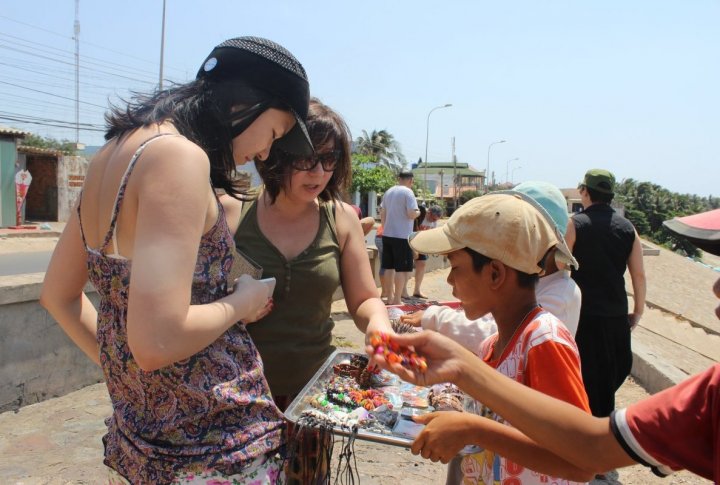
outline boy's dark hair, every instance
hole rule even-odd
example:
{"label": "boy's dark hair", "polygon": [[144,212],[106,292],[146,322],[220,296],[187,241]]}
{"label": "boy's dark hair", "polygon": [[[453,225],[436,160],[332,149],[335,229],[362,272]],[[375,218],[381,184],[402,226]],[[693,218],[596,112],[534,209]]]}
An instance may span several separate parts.
{"label": "boy's dark hair", "polygon": [[581,185],[587,192],[590,199],[593,204],[597,203],[601,203],[610,204],[614,198],[614,194],[603,193],[589,187],[585,185]]}
{"label": "boy's dark hair", "polygon": [[[522,288],[531,289],[535,288],[539,279],[539,274],[530,274],[516,270],[515,270],[518,276],[518,286]],[[491,262],[493,260],[467,247],[463,249],[471,256],[474,272],[480,272],[484,266]],[[539,263],[539,266],[544,267],[545,262],[545,258],[542,259],[544,260]]]}
{"label": "boy's dark hair", "polygon": [[[248,125],[268,108],[275,108],[287,111],[289,107],[240,81],[211,82],[200,79],[149,94],[135,93],[125,107],[112,106],[110,112],[105,117],[108,128],[105,134],[105,139],[120,138],[137,128],[167,121],[171,121],[179,133],[202,148],[209,157],[211,170],[210,176],[213,187],[223,189],[231,196],[244,196],[233,177],[235,170],[235,163],[232,150],[231,120],[241,118]],[[243,119],[243,111],[248,113]]]}
{"label": "boy's dark hair", "polygon": [[[351,183],[352,167],[350,148],[350,132],[344,120],[340,115],[316,98],[311,98],[308,114],[307,127],[311,140],[318,154],[329,144],[333,150],[339,151],[336,167],[326,187],[318,196],[321,201],[343,200]],[[266,161],[256,161],[256,167],[273,204],[279,194],[289,183],[294,170],[292,164],[298,157],[273,147]]]}

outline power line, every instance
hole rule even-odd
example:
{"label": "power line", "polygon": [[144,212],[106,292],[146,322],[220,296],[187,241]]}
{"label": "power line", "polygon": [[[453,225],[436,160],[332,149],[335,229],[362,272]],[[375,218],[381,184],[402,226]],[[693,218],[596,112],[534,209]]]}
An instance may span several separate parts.
{"label": "power line", "polygon": [[[14,106],[31,110],[40,111],[38,110],[51,111],[60,113],[64,113],[73,108],[66,104],[56,103],[49,101],[41,101],[36,98],[34,98],[13,94],[11,99],[0,98],[0,103],[4,106]],[[89,116],[101,117],[105,115],[105,110],[80,109],[84,115]],[[7,93],[0,93],[0,96],[7,96]]]}
{"label": "power line", "polygon": [[[121,59],[132,59],[156,67],[158,62],[145,59],[89,42],[81,43],[96,55],[92,56],[86,54],[77,62],[77,29],[72,37],[0,14],[0,22],[4,20],[23,26],[23,31],[33,37],[24,38],[22,33],[15,35],[11,28],[2,28],[0,34],[0,64],[3,68],[0,74],[0,86],[8,87],[5,99],[0,95],[0,107],[28,113],[22,114],[10,111],[0,111],[0,118],[15,123],[42,126],[70,134],[74,128],[86,132],[105,132],[104,125],[87,120],[101,120],[108,108],[111,101],[135,90],[141,90],[157,84],[156,73],[146,67],[126,65]],[[77,115],[74,123],[62,119],[72,111],[71,107],[62,104],[63,100],[76,102],[75,109],[79,114],[79,105],[100,109],[95,112],[83,108],[82,117],[87,121],[81,124]],[[74,98],[66,91],[82,84],[84,101],[80,101],[80,94],[76,92]],[[81,71],[83,83],[77,77],[71,82],[69,78],[70,70]],[[45,38],[29,29],[42,32],[64,39],[61,41]],[[76,47],[74,56],[67,47],[66,41],[76,41]],[[125,80],[122,87],[110,87],[119,79]],[[186,69],[169,68],[187,74]],[[76,7],[75,23],[77,28],[78,17]],[[23,96],[21,90],[31,94]],[[103,100],[98,103],[94,99]]]}
{"label": "power line", "polygon": [[[16,69],[40,75],[51,77],[55,79],[67,81],[74,82],[74,80],[67,78],[60,77],[55,74],[52,74],[48,72],[44,72],[7,63],[0,61],[0,65],[4,65],[9,67],[13,69]],[[81,82],[80,85],[90,88],[109,89],[117,89],[117,86],[106,86],[85,82]]]}
{"label": "power line", "polygon": [[[75,101],[74,99],[63,96],[34,89],[8,82],[4,81],[0,81],[0,83],[5,84],[35,92],[52,96],[73,101]],[[83,101],[79,101],[81,103],[101,108],[105,109],[107,107],[101,106],[96,104]]]}
{"label": "power line", "polygon": [[[72,58],[73,54],[64,49],[36,42],[12,35],[4,34],[0,31],[0,37],[9,37],[20,41],[21,43],[10,41],[4,41],[16,48],[35,49],[46,54],[53,55],[57,54],[63,57],[69,58],[69,62],[73,62]],[[109,67],[116,66],[130,72],[136,72],[141,71],[146,73],[149,77],[155,75],[154,73],[146,70],[138,69],[137,67],[110,61],[91,56],[84,55],[83,60],[92,64],[108,66]],[[43,49],[37,49],[39,45]],[[98,62],[88,62],[90,61],[100,61]]]}
{"label": "power line", "polygon": [[[39,117],[31,116],[15,113],[0,111],[0,116],[11,116],[17,118],[18,121],[38,121],[69,124],[73,126],[75,125],[75,122],[69,122],[61,120],[57,120]],[[102,125],[87,123],[80,123],[80,126],[91,128],[98,128],[102,127]]]}
{"label": "power line", "polygon": [[[18,48],[0,44],[0,48],[2,48],[29,55],[49,60],[55,62],[68,65],[75,65],[71,62],[70,62],[50,57],[37,53],[23,50]],[[154,84],[153,82],[142,79],[135,78],[121,74],[105,71],[101,69],[93,69],[94,71],[103,73],[109,75],[118,77],[137,82],[150,84]],[[99,65],[98,63],[88,62],[86,60],[85,64],[95,65]],[[80,66],[88,70],[87,66]]]}
{"label": "power line", "polygon": [[[70,123],[70,125],[64,124],[57,124],[52,122],[42,121],[34,121],[19,119],[15,117],[0,114],[0,119],[18,122],[23,124],[27,124],[38,125],[73,130],[77,127],[71,122],[58,121],[58,123]],[[101,132],[105,132],[106,130],[102,128],[98,128],[80,127],[79,130],[82,131]]]}
{"label": "power line", "polygon": [[[119,51],[84,40],[83,44],[87,45],[110,52],[147,63],[155,65],[156,62]],[[27,23],[2,15],[0,15],[0,18],[16,23],[60,37],[66,40],[72,40],[72,38],[66,35]],[[185,73],[186,70],[171,66],[170,68],[176,70],[176,71]]]}

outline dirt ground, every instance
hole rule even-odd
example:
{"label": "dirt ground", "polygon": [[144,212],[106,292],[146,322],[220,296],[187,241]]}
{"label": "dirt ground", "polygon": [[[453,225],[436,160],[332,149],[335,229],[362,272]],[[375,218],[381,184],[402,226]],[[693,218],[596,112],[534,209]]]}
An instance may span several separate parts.
{"label": "dirt ground", "polygon": [[[100,439],[105,430],[102,418],[110,413],[110,405],[104,386],[100,384],[62,397],[22,408],[18,413],[0,414],[0,429],[9,430],[6,426],[12,423],[13,431],[0,438],[0,455],[4,455],[0,467],[6,474],[0,473],[2,483],[21,484],[97,484],[105,474],[102,463],[102,448]],[[360,483],[374,485],[406,483],[425,485],[445,483],[445,465],[434,463],[411,454],[407,449],[357,440],[355,444],[355,461]],[[639,465],[619,470],[617,479],[610,481],[593,480],[592,485],[611,484],[638,485],[658,484],[671,485],[707,485],[711,483],[688,472],[680,472],[664,479],[655,476],[647,469]],[[37,238],[2,238],[0,240],[0,254],[27,251],[50,251],[57,241],[57,237]],[[335,333],[335,345],[356,352],[361,352],[362,337],[349,320],[340,318]],[[646,397],[645,390],[630,379],[617,392],[617,406],[622,407]],[[62,445],[55,456],[52,451],[58,447],[48,441],[48,427],[54,427],[54,423],[72,424],[61,437]],[[12,479],[25,474],[20,471],[30,465],[33,469],[32,478]],[[720,267],[720,258],[707,258],[706,263]],[[339,446],[336,446],[333,465],[337,467]],[[426,287],[431,286],[432,273],[426,276]],[[343,311],[334,305],[333,312]],[[82,434],[82,445],[77,444]],[[440,280],[444,281],[444,275],[439,275]]]}
{"label": "dirt ground", "polygon": [[[0,414],[0,457],[0,483],[16,485],[102,484],[106,474],[102,461],[101,438],[106,429],[102,419],[110,413],[110,404],[104,384],[96,384],[62,397],[24,407],[16,413],[10,412]],[[412,455],[408,449],[356,440],[354,460],[361,484],[372,485],[396,485],[400,483],[419,485],[445,484],[445,465],[434,463]],[[687,472],[680,472],[664,479],[659,478],[640,465],[619,470],[619,478],[613,481],[593,481],[593,485],[615,484],[634,485],[708,485],[712,483]],[[618,391],[618,405],[622,406],[647,396],[645,391],[630,379]],[[340,444],[335,447],[332,467],[337,467]]]}

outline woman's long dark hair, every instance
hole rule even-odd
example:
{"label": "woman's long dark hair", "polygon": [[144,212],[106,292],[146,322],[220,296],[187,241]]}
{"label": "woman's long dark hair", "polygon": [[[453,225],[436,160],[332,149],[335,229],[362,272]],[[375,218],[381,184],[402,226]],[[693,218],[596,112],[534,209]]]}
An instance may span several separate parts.
{"label": "woman's long dark hair", "polygon": [[[339,201],[344,199],[347,191],[351,184],[352,168],[350,145],[351,135],[346,123],[340,115],[319,100],[313,97],[310,101],[307,123],[307,130],[313,145],[317,149],[330,144],[339,153],[336,167],[325,189],[319,194],[318,198],[323,201],[335,200]],[[279,193],[287,187],[293,172],[292,162],[299,157],[289,154],[279,149],[272,148],[267,159],[256,163],[257,169],[272,203],[276,200]]]}
{"label": "woman's long dark hair", "polygon": [[[179,84],[151,94],[134,93],[131,99],[124,108],[113,106],[105,118],[108,128],[105,134],[105,140],[119,138],[140,127],[160,123],[167,120],[171,121],[179,133],[202,148],[209,157],[211,170],[210,176],[213,187],[223,189],[231,196],[245,196],[234,179],[235,165],[232,150],[232,142],[231,119],[242,119],[245,129],[266,109],[272,107],[288,110],[286,106],[264,93],[238,81],[213,82],[201,79],[184,84]],[[262,105],[264,109],[256,110],[257,105]],[[249,115],[243,117],[243,111],[248,111]],[[237,134],[237,125],[233,129]]]}

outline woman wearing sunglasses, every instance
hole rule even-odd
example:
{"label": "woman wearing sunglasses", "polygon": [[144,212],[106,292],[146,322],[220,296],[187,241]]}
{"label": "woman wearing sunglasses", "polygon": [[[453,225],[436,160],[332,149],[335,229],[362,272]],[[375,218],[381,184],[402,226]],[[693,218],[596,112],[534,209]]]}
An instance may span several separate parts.
{"label": "woman wearing sunglasses", "polygon": [[[351,182],[350,136],[348,128],[340,116],[317,99],[311,99],[307,123],[308,132],[315,148],[314,155],[302,157],[274,148],[267,159],[256,164],[264,185],[255,201],[245,204],[235,239],[238,251],[247,255],[263,268],[263,278],[276,277],[272,312],[247,327],[263,359],[265,374],[276,404],[283,412],[335,349],[331,344],[332,320],[330,315],[333,295],[341,285],[348,308],[359,330],[368,334],[374,331],[392,332],[386,309],[379,297],[370,266],[360,221],[352,207],[341,200]],[[309,483],[326,472],[328,464],[318,452],[318,442],[308,446],[302,445],[295,458],[303,460],[302,465],[295,462],[287,469],[289,483]],[[307,448],[316,449],[308,455]]]}
{"label": "woman wearing sunglasses", "polygon": [[274,309],[266,316],[247,327],[260,352],[264,365],[264,371],[276,403],[283,411],[335,349],[331,344],[332,320],[330,316],[332,297],[337,288],[341,285],[349,311],[362,332],[391,331],[387,311],[379,297],[370,266],[361,225],[353,208],[341,200],[350,183],[351,172],[350,139],[348,128],[340,116],[317,99],[311,99],[307,127],[316,152],[312,156],[299,157],[278,149],[271,150],[269,158],[256,164],[264,185],[256,201],[246,203],[235,238],[238,250],[248,255],[263,268],[263,278],[275,277],[277,281],[273,296]]}

